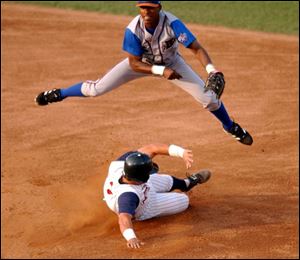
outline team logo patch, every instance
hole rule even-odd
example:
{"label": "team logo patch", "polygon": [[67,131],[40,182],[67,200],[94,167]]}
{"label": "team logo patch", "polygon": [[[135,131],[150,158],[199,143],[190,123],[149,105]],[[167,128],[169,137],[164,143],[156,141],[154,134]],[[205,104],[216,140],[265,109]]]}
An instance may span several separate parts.
{"label": "team logo patch", "polygon": [[181,33],[178,38],[178,41],[182,43],[185,43],[188,39],[188,37],[186,33]]}

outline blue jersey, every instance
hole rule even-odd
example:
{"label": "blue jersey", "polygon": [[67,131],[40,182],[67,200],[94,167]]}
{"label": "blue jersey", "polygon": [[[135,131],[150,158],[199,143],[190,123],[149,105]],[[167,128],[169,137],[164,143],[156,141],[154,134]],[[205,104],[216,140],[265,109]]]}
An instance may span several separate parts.
{"label": "blue jersey", "polygon": [[197,39],[177,17],[167,12],[161,11],[159,23],[155,29],[151,31],[145,28],[145,26],[142,17],[139,15],[133,19],[126,29],[123,44],[123,50],[135,56],[141,56],[143,62],[150,64],[165,65],[171,65],[178,54],[178,43],[180,43],[187,47]]}

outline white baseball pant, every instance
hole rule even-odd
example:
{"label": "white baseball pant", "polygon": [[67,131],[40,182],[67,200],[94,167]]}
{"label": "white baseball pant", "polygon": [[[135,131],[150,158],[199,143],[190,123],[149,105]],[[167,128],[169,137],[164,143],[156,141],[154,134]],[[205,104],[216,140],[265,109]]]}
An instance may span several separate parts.
{"label": "white baseball pant", "polygon": [[[190,66],[186,64],[182,57],[178,55],[173,65],[169,67],[179,73],[183,77],[179,80],[172,80],[172,82],[194,97],[196,101],[202,104],[204,108],[210,111],[214,111],[218,109],[221,105],[221,101],[217,99],[216,95],[213,91],[209,91],[205,92],[204,89],[205,84],[198,74],[194,72]],[[122,85],[130,81],[152,75],[137,72],[133,71],[130,66],[128,58],[126,58],[114,67],[103,77],[95,81],[86,81],[82,84],[81,91],[85,96],[99,96],[117,88]]]}
{"label": "white baseball pant", "polygon": [[158,217],[176,214],[181,212],[187,209],[189,205],[189,200],[188,196],[184,193],[174,192],[170,192],[173,185],[173,179],[171,176],[164,174],[151,174],[148,182],[151,186],[150,190],[146,209],[143,211],[143,215],[138,218],[138,220],[142,220],[149,219],[154,217]]}

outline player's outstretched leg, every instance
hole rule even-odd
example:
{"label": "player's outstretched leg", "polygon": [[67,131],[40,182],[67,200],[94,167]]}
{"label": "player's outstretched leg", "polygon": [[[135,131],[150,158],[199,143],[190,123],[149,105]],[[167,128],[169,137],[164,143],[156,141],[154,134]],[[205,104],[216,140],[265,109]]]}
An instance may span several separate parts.
{"label": "player's outstretched leg", "polygon": [[53,89],[48,91],[42,92],[37,96],[36,95],[35,101],[38,105],[43,106],[47,105],[50,103],[57,102],[61,101],[67,97],[73,96],[74,97],[84,97],[83,93],[81,92],[82,82],[79,83],[68,88],[62,89]]}

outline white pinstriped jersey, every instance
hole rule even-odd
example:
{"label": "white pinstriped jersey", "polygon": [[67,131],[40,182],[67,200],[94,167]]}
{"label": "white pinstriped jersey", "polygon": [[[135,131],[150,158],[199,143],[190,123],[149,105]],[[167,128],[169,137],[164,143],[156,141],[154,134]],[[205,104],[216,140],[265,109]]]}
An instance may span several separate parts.
{"label": "white pinstriped jersey", "polygon": [[109,172],[104,184],[103,190],[104,198],[109,208],[117,214],[119,213],[118,199],[120,195],[126,192],[133,192],[139,197],[139,204],[135,211],[134,218],[136,220],[142,220],[149,219],[154,217],[175,214],[184,210],[189,206],[189,200],[187,195],[183,193],[169,192],[173,184],[173,180],[171,176],[164,174],[151,174],[149,179],[146,183],[139,185],[121,184],[119,180],[123,174],[124,166],[124,161],[113,161],[110,165]]}
{"label": "white pinstriped jersey", "polygon": [[133,192],[138,196],[139,200],[139,205],[135,212],[135,218],[140,219],[145,213],[146,209],[150,206],[148,199],[150,195],[150,185],[147,183],[140,185],[120,184],[119,180],[123,174],[124,165],[124,161],[113,161],[110,166],[108,175],[104,185],[104,197],[106,202],[110,209],[116,213],[120,212],[119,211],[118,204],[118,199],[121,194],[127,192]]}

